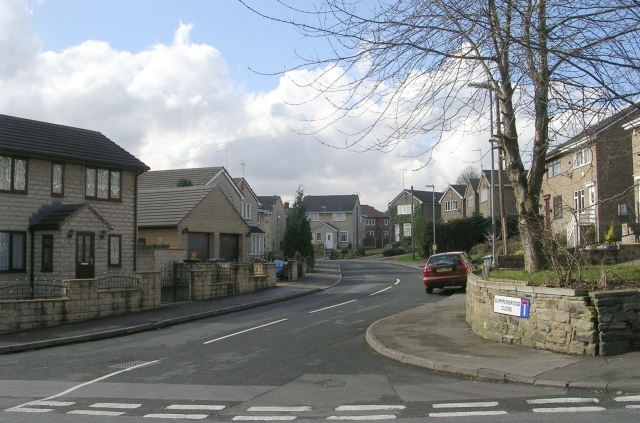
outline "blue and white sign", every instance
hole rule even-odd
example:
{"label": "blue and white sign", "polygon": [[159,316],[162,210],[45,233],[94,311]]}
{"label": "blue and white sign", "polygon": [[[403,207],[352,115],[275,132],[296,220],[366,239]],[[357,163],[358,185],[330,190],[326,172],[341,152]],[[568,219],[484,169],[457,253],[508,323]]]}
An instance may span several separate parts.
{"label": "blue and white sign", "polygon": [[529,318],[530,304],[530,300],[526,298],[517,298],[500,296],[496,295],[494,298],[494,312],[497,313],[510,315],[519,317],[524,318]]}

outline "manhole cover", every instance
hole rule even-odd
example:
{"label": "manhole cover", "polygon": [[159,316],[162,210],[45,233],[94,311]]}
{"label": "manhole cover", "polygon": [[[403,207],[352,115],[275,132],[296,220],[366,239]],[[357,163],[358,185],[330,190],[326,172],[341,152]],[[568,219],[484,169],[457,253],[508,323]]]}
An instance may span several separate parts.
{"label": "manhole cover", "polygon": [[155,365],[160,364],[160,361],[144,362],[146,361],[131,361],[129,362],[128,362],[112,365],[108,367],[112,368],[121,369],[125,369],[137,366],[144,367],[152,366]]}
{"label": "manhole cover", "polygon": [[329,380],[330,381],[326,381],[323,386],[325,388],[329,388],[344,387],[346,383],[345,381],[341,381]]}

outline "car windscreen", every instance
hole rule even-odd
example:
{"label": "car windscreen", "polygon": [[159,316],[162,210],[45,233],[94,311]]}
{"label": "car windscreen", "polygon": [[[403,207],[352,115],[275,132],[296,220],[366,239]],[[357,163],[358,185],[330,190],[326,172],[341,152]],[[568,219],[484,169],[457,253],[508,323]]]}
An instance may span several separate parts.
{"label": "car windscreen", "polygon": [[456,254],[449,254],[451,255],[434,256],[430,257],[427,263],[427,266],[445,266],[456,265],[460,263],[460,257]]}

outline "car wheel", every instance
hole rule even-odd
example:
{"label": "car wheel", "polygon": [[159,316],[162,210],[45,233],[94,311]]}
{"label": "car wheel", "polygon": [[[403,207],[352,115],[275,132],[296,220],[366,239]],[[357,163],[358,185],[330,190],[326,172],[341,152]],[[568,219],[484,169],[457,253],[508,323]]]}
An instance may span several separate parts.
{"label": "car wheel", "polygon": [[432,294],[433,292],[433,287],[426,287],[426,293],[428,294]]}

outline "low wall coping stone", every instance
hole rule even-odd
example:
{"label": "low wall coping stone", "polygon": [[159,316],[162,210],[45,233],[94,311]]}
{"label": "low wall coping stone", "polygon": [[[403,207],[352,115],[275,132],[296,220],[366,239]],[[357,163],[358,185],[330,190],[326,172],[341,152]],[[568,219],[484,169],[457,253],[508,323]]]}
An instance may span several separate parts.
{"label": "low wall coping stone", "polygon": [[593,298],[616,297],[625,297],[629,295],[629,293],[640,293],[640,290],[636,289],[619,289],[621,290],[601,291],[594,291],[588,293],[589,297]]}

